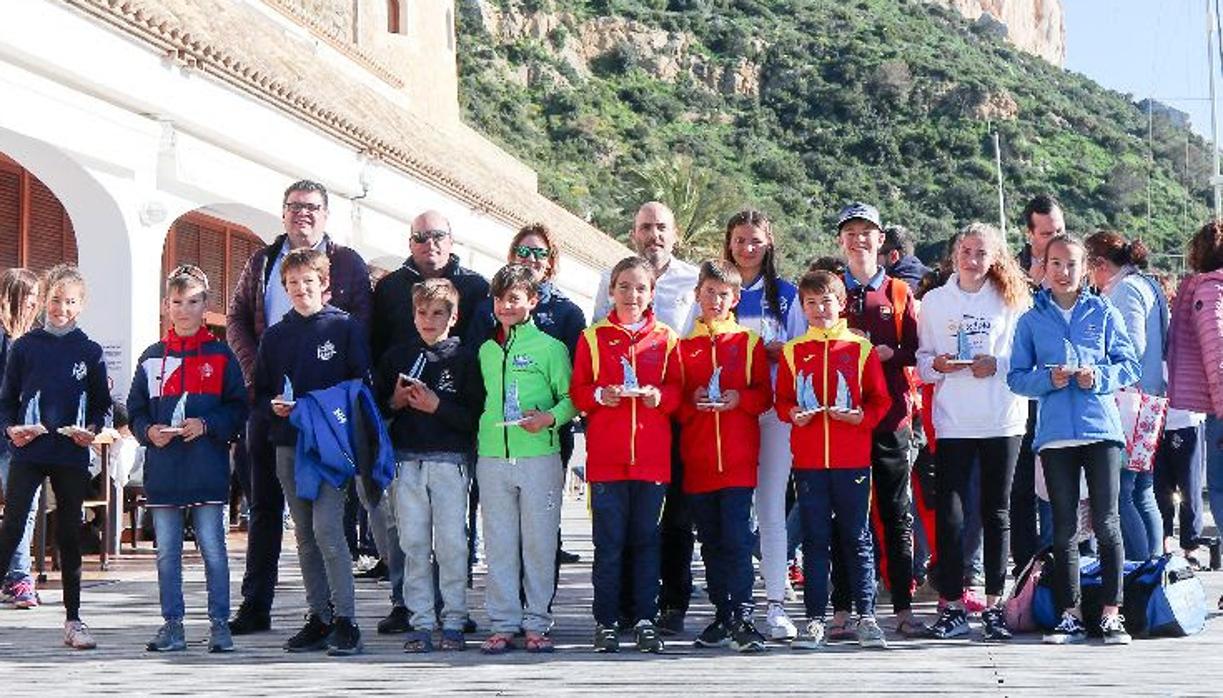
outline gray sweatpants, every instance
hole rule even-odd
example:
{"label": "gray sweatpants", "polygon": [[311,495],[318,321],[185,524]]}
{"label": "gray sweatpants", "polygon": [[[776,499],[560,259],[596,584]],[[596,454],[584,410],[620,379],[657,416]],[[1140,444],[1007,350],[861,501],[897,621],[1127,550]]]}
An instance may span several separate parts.
{"label": "gray sweatpants", "polygon": [[[477,465],[486,559],[488,570],[485,599],[492,630],[497,633],[514,633],[520,630],[543,634],[551,630],[553,619],[548,607],[554,590],[556,552],[561,510],[564,473],[559,454],[529,458],[507,459],[480,456]],[[519,593],[525,597],[525,609]]]}
{"label": "gray sweatpants", "polygon": [[434,608],[435,597],[433,563],[435,558],[438,571],[437,583],[442,601],[442,627],[446,630],[461,630],[467,618],[466,589],[468,548],[467,541],[468,466],[454,463],[424,460],[404,460],[397,463],[397,475],[392,487],[398,524],[399,541],[407,560],[403,585],[403,594],[407,607],[412,610],[411,625],[418,630],[434,630],[436,623]]}
{"label": "gray sweatpants", "polygon": [[276,447],[276,470],[292,517],[300,566],[308,604],[310,611],[329,624],[333,615],[355,620],[355,593],[351,554],[344,531],[344,519],[346,491],[331,486],[325,482],[321,484],[317,499],[310,501],[296,497],[295,474],[295,450],[290,447]]}

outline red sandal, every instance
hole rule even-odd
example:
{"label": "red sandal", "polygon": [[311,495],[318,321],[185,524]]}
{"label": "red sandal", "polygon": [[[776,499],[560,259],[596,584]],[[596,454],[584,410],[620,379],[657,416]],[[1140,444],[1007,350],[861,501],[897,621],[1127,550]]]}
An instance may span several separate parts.
{"label": "red sandal", "polygon": [[552,653],[555,648],[552,639],[547,635],[535,633],[527,633],[526,636],[525,648],[528,653]]}
{"label": "red sandal", "polygon": [[487,638],[481,646],[481,652],[484,654],[494,655],[506,653],[511,647],[511,643],[512,637],[506,634],[499,633],[495,633]]}

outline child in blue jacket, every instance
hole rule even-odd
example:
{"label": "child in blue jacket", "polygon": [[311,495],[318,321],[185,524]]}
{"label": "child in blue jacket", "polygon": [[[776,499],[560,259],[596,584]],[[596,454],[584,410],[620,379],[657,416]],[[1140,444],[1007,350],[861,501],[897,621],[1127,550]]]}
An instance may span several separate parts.
{"label": "child in blue jacket", "polygon": [[11,345],[0,391],[0,423],[12,447],[12,462],[6,494],[7,507],[0,533],[0,560],[9,562],[23,534],[35,490],[49,477],[57,502],[57,543],[59,547],[65,611],[64,644],[75,649],[92,649],[97,645],[88,627],[80,619],[81,552],[79,530],[83,516],[82,505],[89,487],[89,446],[111,403],[102,349],[76,325],[85,304],[85,280],[74,265],[60,264],[47,271],[44,281],[46,321],[44,327],[26,333]]}
{"label": "child in blue jacket", "polygon": [[1038,417],[1032,450],[1038,452],[1053,511],[1054,537],[1054,592],[1062,617],[1057,626],[1043,638],[1049,644],[1081,643],[1087,638],[1080,607],[1079,554],[1074,541],[1078,526],[1079,483],[1082,472],[1086,479],[1093,529],[1097,538],[1102,567],[1104,608],[1100,628],[1105,644],[1128,644],[1130,640],[1119,612],[1122,596],[1123,555],[1118,512],[1121,454],[1125,441],[1113,392],[1139,380],[1139,365],[1119,311],[1103,298],[1083,288],[1085,250],[1081,239],[1061,234],[1047,244],[1045,288],[1037,294],[1033,308],[1020,317],[1015,333],[1008,384],[1016,394],[1038,399]]}
{"label": "child in blue jacket", "polygon": [[151,652],[186,650],[182,585],[182,550],[186,518],[189,510],[205,567],[211,652],[226,652],[234,650],[227,622],[229,611],[229,575],[226,542],[226,507],[229,497],[229,444],[245,424],[247,397],[242,373],[235,355],[203,325],[209,290],[207,277],[200,268],[184,264],[172,271],[166,281],[164,311],[171,325],[163,339],[147,348],[139,359],[127,401],[134,436],[145,447],[144,486],[156,533],[159,592],[164,624],[145,648]]}
{"label": "child in blue jacket", "polygon": [[[298,553],[310,612],[304,627],[283,645],[288,652],[326,651],[330,655],[349,655],[361,652],[360,633],[355,621],[355,592],[351,557],[343,525],[347,488],[322,479],[312,500],[299,496],[296,453],[298,431],[288,419],[296,404],[284,388],[290,387],[295,397],[354,379],[368,380],[370,361],[365,331],[354,318],[322,301],[329,279],[330,265],[326,255],[312,248],[289,251],[281,265],[281,279],[294,307],[263,335],[258,351],[254,379],[254,409],[272,410],[270,433],[276,449],[277,475],[295,525]],[[308,472],[312,481],[320,474]]]}

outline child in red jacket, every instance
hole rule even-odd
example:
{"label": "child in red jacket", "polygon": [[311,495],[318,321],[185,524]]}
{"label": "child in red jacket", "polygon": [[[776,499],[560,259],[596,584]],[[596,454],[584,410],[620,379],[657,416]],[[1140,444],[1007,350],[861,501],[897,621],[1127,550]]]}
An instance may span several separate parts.
{"label": "child in red jacket", "polygon": [[660,574],[659,516],[670,475],[671,431],[670,416],[680,404],[681,377],[675,350],[678,340],[673,330],[655,319],[650,307],[655,285],[654,269],[640,256],[621,260],[611,271],[609,288],[614,308],[607,318],[584,330],[578,342],[570,391],[575,407],[586,415],[587,465],[595,551],[592,576],[596,627],[594,646],[598,652],[618,652],[616,624],[620,616],[621,576],[624,551],[632,549],[631,595],[637,649],[657,653],[664,647],[652,620],[656,616]]}
{"label": "child in red jacket", "polygon": [[850,331],[840,315],[846,300],[845,284],[835,275],[821,270],[806,274],[799,283],[799,297],[810,328],[806,334],[785,344],[777,378],[776,407],[780,419],[792,423],[791,446],[803,534],[806,624],[791,646],[796,649],[818,649],[825,644],[824,621],[828,599],[829,555],[835,515],[840,546],[850,557],[852,590],[859,619],[857,637],[863,647],[886,647],[884,635],[874,618],[874,560],[869,523],[872,431],[891,405],[878,356],[867,338]]}
{"label": "child in red jacket", "polygon": [[764,652],[766,639],[754,628],[752,596],[753,580],[751,510],[757,479],[760,438],[759,416],[771,406],[770,370],[761,337],[736,323],[732,313],[739,300],[742,280],[736,266],[720,260],[705,262],[700,268],[696,299],[701,313],[690,336],[679,342],[679,357],[683,378],[683,398],[679,410],[684,467],[683,490],[687,497],[701,544],[709,597],[716,609],[715,620],[696,638],[696,647],[729,647],[741,652]]}

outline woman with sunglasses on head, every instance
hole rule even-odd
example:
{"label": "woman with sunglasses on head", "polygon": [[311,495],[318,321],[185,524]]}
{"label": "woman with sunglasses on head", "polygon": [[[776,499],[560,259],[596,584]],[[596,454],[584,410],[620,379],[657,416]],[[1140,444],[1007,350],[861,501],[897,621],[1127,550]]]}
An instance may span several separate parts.
{"label": "woman with sunglasses on head", "polygon": [[[775,263],[776,251],[770,221],[763,212],[747,209],[733,215],[727,223],[724,239],[723,258],[736,266],[743,279],[740,301],[735,310],[738,323],[758,333],[764,342],[774,382],[778,358],[784,343],[806,333],[807,323],[797,299],[797,287],[778,276]],[[789,425],[780,421],[775,411],[769,410],[760,417],[761,441],[755,506],[757,514],[761,557],[761,572],[766,585],[767,606],[766,627],[772,640],[791,640],[797,635],[797,629],[784,610],[787,564],[786,513],[786,490],[790,475]]]}

